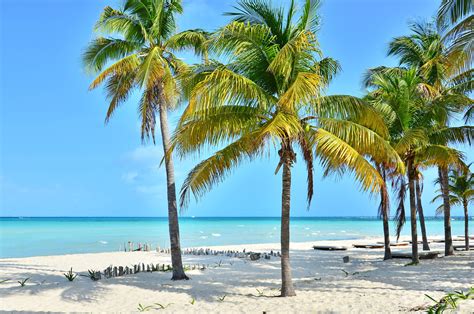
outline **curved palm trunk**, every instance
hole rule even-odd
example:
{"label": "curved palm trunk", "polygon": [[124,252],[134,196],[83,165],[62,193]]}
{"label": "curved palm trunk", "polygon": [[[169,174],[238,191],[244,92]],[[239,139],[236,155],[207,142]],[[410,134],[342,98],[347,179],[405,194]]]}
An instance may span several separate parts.
{"label": "curved palm trunk", "polygon": [[422,194],[419,180],[417,177],[416,182],[416,197],[417,211],[419,216],[419,220],[422,234],[423,250],[430,250],[429,244],[428,244],[426,228],[423,210],[421,196]]}
{"label": "curved palm trunk", "polygon": [[440,185],[443,198],[444,214],[444,220],[445,242],[445,254],[446,256],[455,254],[454,253],[453,245],[452,241],[451,226],[450,209],[449,194],[448,171],[448,167],[439,167],[438,170]]}
{"label": "curved palm trunk", "polygon": [[189,279],[184,272],[181,255],[179,228],[178,214],[177,210],[176,193],[173,162],[171,154],[167,154],[170,148],[170,134],[168,124],[167,109],[159,105],[160,123],[165,160],[165,164],[167,179],[168,216],[169,224],[169,231],[171,251],[171,257],[173,273],[171,280],[178,280]]}
{"label": "curved palm trunk", "polygon": [[412,242],[412,263],[419,263],[418,248],[417,228],[416,213],[416,209],[415,184],[415,170],[413,164],[413,157],[410,157],[407,161],[408,183],[409,187],[410,209],[411,232]]}
{"label": "curved palm trunk", "polygon": [[290,205],[291,183],[291,168],[294,157],[293,151],[289,150],[280,151],[281,156],[280,161],[283,167],[282,178],[282,203],[281,226],[281,270],[282,280],[281,295],[282,297],[295,296],[296,294],[293,286],[289,253],[290,239]]}
{"label": "curved palm trunk", "polygon": [[465,229],[465,250],[468,251],[469,249],[469,225],[468,206],[468,202],[466,198],[463,198],[464,219]]}

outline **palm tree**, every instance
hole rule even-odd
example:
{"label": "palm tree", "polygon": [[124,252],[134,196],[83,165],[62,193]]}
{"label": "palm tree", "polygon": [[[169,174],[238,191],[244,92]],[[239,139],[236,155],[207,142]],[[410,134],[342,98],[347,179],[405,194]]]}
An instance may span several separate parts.
{"label": "palm tree", "polygon": [[[398,222],[397,231],[398,237],[405,220],[405,210],[404,203],[406,186],[408,185],[409,192],[412,244],[412,263],[418,263],[418,253],[416,220],[417,210],[417,198],[416,183],[418,181],[419,165],[436,165],[445,166],[450,163],[460,162],[461,153],[440,143],[455,135],[459,135],[456,129],[441,129],[437,127],[440,114],[440,108],[445,108],[450,104],[451,98],[439,96],[430,99],[428,93],[432,88],[426,84],[418,77],[416,68],[407,69],[399,68],[380,68],[370,69],[365,80],[366,84],[370,89],[369,97],[372,101],[373,106],[384,115],[390,131],[390,143],[406,163],[407,175],[407,184],[402,175],[393,180],[399,196],[399,204],[397,210],[397,218]],[[418,200],[418,205],[422,204]]]}
{"label": "palm tree", "polygon": [[235,19],[213,35],[209,46],[216,56],[227,60],[225,64],[211,60],[203,65],[197,65],[182,77],[183,89],[188,92],[188,103],[174,137],[174,151],[181,156],[200,151],[203,147],[224,147],[198,164],[188,175],[181,190],[181,205],[187,206],[191,192],[197,199],[226,177],[236,167],[245,161],[271,154],[273,147],[277,150],[279,160],[275,173],[282,169],[281,238],[281,271],[282,279],[281,296],[294,296],[295,292],[292,281],[289,252],[290,244],[290,199],[292,167],[298,159],[294,149],[299,148],[302,159],[306,165],[308,189],[307,198],[309,207],[313,194],[313,162],[315,157],[319,156],[326,171],[351,171],[364,188],[376,193],[384,181],[365,156],[374,156],[393,164],[401,171],[403,164],[397,154],[386,142],[388,131],[381,117],[376,111],[361,100],[350,96],[321,96],[322,92],[339,69],[338,63],[330,58],[323,58],[315,34],[318,24],[317,1],[306,0],[298,18],[293,0],[288,9],[272,7],[267,0],[242,0],[230,15]]}
{"label": "palm tree", "polygon": [[[468,206],[470,202],[474,201],[474,174],[470,171],[468,166],[460,168],[452,168],[449,173],[448,181],[449,187],[449,201],[451,206],[462,206],[464,211],[465,229],[465,249],[469,251],[469,229],[468,227],[469,223]],[[440,205],[436,210],[437,214],[444,211],[444,206]],[[433,202],[443,198],[443,194],[439,194],[431,201]],[[439,178],[434,182],[439,184]]]}
{"label": "palm tree", "polygon": [[[444,105],[438,109],[438,127],[442,129],[448,128],[449,118],[452,113],[459,112],[472,105],[472,101],[464,95],[472,90],[472,69],[466,70],[466,65],[472,61],[471,56],[463,49],[459,49],[446,43],[446,38],[442,37],[431,23],[416,23],[411,25],[412,35],[397,37],[390,43],[389,54],[400,58],[400,64],[417,69],[417,75],[426,83],[425,87],[432,98],[440,97],[448,100],[451,104],[445,107],[446,101],[440,102]],[[450,210],[447,182],[448,170],[449,165],[438,166],[438,173],[444,194],[445,255],[452,255],[454,251],[452,245]],[[455,142],[470,142],[473,133],[465,130],[471,127],[457,129],[458,135],[453,138]],[[459,1],[444,1],[445,9],[451,5],[447,4]],[[446,146],[449,141],[437,143]]]}
{"label": "palm tree", "polygon": [[[141,121],[141,133],[142,141],[151,137],[155,143],[156,113],[159,117],[163,148],[166,153],[170,148],[170,133],[168,123],[167,111],[173,108],[178,101],[178,88],[174,75],[182,72],[186,65],[175,56],[174,52],[185,47],[195,47],[197,53],[203,53],[200,45],[205,39],[205,33],[200,31],[188,31],[173,36],[176,27],[175,15],[182,12],[181,0],[126,0],[121,9],[115,9],[109,6],[105,7],[95,27],[96,31],[106,36],[98,35],[88,46],[83,56],[83,60],[87,70],[99,74],[90,86],[91,90],[104,83],[110,101],[105,120],[106,124],[120,105],[124,103],[136,88],[141,94],[138,110]],[[173,275],[172,280],[188,279],[182,265],[173,161],[171,155],[165,154],[164,162],[166,170],[169,229]]]}

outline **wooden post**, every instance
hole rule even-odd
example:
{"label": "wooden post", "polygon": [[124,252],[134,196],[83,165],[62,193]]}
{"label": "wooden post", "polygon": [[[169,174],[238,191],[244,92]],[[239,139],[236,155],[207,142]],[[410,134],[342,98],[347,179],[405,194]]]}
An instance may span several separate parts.
{"label": "wooden post", "polygon": [[119,276],[123,276],[124,274],[123,270],[124,270],[123,266],[119,266],[118,272],[119,270],[118,274]]}

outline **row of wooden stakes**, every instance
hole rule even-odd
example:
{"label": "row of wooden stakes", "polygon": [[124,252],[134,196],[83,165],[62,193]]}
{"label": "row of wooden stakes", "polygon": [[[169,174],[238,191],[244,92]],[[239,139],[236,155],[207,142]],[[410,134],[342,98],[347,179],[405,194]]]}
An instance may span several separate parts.
{"label": "row of wooden stakes", "polygon": [[[142,272],[163,272],[172,271],[172,266],[168,264],[148,264],[140,263],[142,264],[137,264],[130,267],[128,266],[110,266],[104,269],[103,272],[97,271],[93,271],[89,270],[89,276],[93,281],[102,279],[102,275],[106,278],[118,277],[126,275],[134,274]],[[204,270],[209,267],[209,265],[199,264],[192,265],[184,265],[185,270]]]}
{"label": "row of wooden stakes", "polygon": [[[231,250],[213,250],[209,248],[201,248],[197,249],[193,248],[191,249],[184,249],[181,254],[188,255],[203,255],[224,256],[231,257],[244,258],[252,254],[258,254],[251,252],[246,252],[246,250],[241,251]],[[136,249],[133,242],[129,241],[128,245],[124,244],[125,251],[131,252],[136,251],[152,251],[152,246],[146,243],[143,244],[139,243]],[[265,259],[270,259],[270,257],[281,257],[280,252],[271,251],[268,253],[261,253]],[[171,252],[170,248],[160,248],[158,245],[156,248],[156,252],[166,254],[170,254]]]}

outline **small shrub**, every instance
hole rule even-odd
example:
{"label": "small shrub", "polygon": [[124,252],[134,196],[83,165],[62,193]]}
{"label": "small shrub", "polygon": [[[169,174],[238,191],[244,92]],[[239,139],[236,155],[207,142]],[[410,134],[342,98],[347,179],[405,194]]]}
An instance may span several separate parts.
{"label": "small shrub", "polygon": [[98,276],[98,273],[100,272],[92,270],[88,270],[88,274],[84,275],[79,275],[81,276],[90,278],[92,281],[96,281],[100,279]]}
{"label": "small shrub", "polygon": [[435,314],[442,313],[446,310],[456,310],[458,306],[459,300],[474,299],[474,287],[471,287],[468,292],[458,291],[454,291],[453,293],[449,293],[443,297],[438,301],[432,297],[426,294],[424,295],[436,303],[428,309],[428,314]]}
{"label": "small shrub", "polygon": [[78,275],[72,272],[72,266],[71,269],[66,273],[64,273],[64,275],[70,282],[74,281],[74,280],[77,276]]}
{"label": "small shrub", "polygon": [[21,287],[25,286],[26,282],[31,278],[26,278],[26,279],[18,281],[17,282],[19,283]]}

